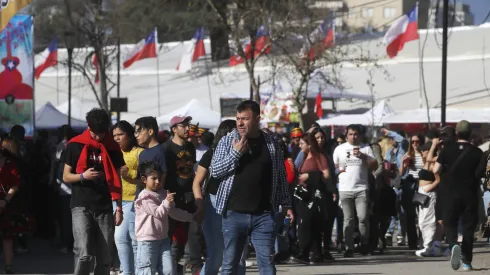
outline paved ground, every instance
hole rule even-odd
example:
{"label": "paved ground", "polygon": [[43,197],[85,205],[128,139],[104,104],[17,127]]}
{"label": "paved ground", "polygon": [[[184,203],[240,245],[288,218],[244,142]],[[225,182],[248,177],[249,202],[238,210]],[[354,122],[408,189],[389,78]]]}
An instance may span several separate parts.
{"label": "paved ground", "polygon": [[[417,258],[410,252],[401,248],[395,247],[385,253],[385,255],[364,257],[359,257],[348,259],[344,259],[335,254],[337,260],[328,264],[316,266],[288,265],[281,265],[277,266],[278,274],[284,275],[288,274],[313,275],[321,275],[325,274],[333,275],[356,274],[369,275],[373,274],[420,275],[426,274],[433,275],[444,275],[453,273],[446,258]],[[54,247],[45,241],[31,240],[30,245],[31,250],[26,254],[18,255],[15,261],[15,270],[17,274],[72,274],[73,270],[73,257],[70,255],[64,255],[58,252]],[[490,246],[479,242],[475,251],[474,267],[476,270],[471,274],[490,274]],[[257,266],[247,269],[247,274],[258,274]]]}

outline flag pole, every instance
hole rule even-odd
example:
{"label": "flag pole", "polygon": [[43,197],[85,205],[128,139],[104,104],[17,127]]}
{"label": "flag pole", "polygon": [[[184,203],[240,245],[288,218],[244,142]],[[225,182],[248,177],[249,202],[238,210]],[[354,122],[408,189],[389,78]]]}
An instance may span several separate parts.
{"label": "flag pole", "polygon": [[58,63],[56,67],[57,67],[56,73],[57,71],[56,78],[56,83],[57,99],[57,105],[59,105],[59,68]]}
{"label": "flag pole", "polygon": [[[422,73],[423,62],[422,58],[421,47],[421,42],[420,31],[419,33],[418,46],[419,66],[419,108],[422,108],[423,106],[423,102],[422,100],[423,96]],[[417,22],[418,20],[419,18],[419,1],[416,2],[417,15]],[[418,22],[417,23],[417,27],[418,26]],[[426,35],[428,35],[427,32]]]}
{"label": "flag pole", "polygon": [[210,104],[210,108],[213,109],[212,96],[211,88],[210,83],[209,74],[211,73],[212,75],[212,68],[210,69],[208,65],[207,57],[205,57],[206,74],[207,78],[208,91]]}
{"label": "flag pole", "polygon": [[159,51],[158,36],[157,27],[156,26],[154,30],[155,32],[156,53],[156,59],[157,65],[156,63],[157,71],[156,73],[157,77],[157,96],[158,114],[159,118],[161,116],[160,103],[160,88],[159,69]]}

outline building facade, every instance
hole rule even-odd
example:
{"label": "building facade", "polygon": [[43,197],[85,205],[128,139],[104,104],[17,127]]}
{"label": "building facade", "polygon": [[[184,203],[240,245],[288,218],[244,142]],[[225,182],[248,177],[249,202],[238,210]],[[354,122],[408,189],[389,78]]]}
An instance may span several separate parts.
{"label": "building facade", "polygon": [[[457,3],[454,6],[452,2],[449,5],[449,16],[448,21],[449,27],[462,26],[467,26],[474,25],[474,16],[471,11],[469,5],[461,3]],[[431,5],[428,11],[428,28],[443,28],[443,1],[432,0]]]}
{"label": "building facade", "polygon": [[[390,27],[393,22],[405,13],[409,12],[416,4],[417,0],[309,0],[309,7],[318,14],[327,14],[328,11],[334,11],[336,14],[336,26],[341,27],[343,31],[351,33],[383,31]],[[419,6],[419,28],[425,28],[427,25],[427,11],[430,4],[426,1],[422,1]]]}

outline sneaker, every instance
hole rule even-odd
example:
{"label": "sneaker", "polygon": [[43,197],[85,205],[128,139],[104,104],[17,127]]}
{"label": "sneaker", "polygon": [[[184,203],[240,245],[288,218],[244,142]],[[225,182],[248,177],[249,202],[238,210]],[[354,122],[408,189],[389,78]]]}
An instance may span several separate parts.
{"label": "sneaker", "polygon": [[291,263],[302,264],[309,265],[310,263],[309,259],[305,257],[291,257],[290,261]]}
{"label": "sneaker", "polygon": [[348,249],[344,252],[343,256],[347,258],[351,258],[355,255],[354,254],[353,250],[349,249]]}
{"label": "sneaker", "polygon": [[391,233],[387,233],[385,236],[385,242],[386,246],[392,246],[393,242],[393,237]]}
{"label": "sneaker", "polygon": [[400,246],[404,246],[405,244],[405,240],[404,240],[405,238],[403,236],[399,235],[397,237],[397,245]]}
{"label": "sneaker", "polygon": [[473,270],[472,265],[470,264],[463,263],[462,267],[462,271],[469,271]]}
{"label": "sneaker", "polygon": [[428,254],[427,249],[424,248],[424,249],[419,250],[415,252],[415,255],[419,257],[427,257],[429,256],[429,252]]}
{"label": "sneaker", "polygon": [[251,267],[254,266],[254,262],[250,260],[246,260],[245,262],[245,266],[247,267]]}
{"label": "sneaker", "polygon": [[454,270],[458,270],[460,268],[461,264],[461,247],[458,245],[454,245],[451,250],[451,258],[450,260],[452,269]]}

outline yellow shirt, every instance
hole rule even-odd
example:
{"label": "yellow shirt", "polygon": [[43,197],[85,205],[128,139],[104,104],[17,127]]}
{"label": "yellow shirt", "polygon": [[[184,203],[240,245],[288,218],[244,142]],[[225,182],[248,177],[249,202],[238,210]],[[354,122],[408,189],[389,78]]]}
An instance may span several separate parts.
{"label": "yellow shirt", "polygon": [[[143,148],[135,147],[131,151],[127,152],[122,151],[125,163],[128,168],[128,177],[132,179],[136,179],[137,178],[139,154],[143,151]],[[122,201],[134,201],[135,197],[136,189],[136,185],[129,182],[122,178]]]}

